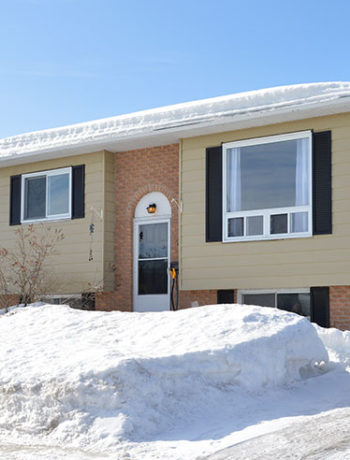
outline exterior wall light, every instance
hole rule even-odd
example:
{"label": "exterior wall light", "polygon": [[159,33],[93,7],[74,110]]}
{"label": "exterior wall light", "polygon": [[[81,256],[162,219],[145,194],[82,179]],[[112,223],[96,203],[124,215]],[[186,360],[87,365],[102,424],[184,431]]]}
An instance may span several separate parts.
{"label": "exterior wall light", "polygon": [[154,202],[153,204],[149,204],[149,206],[147,208],[147,212],[150,214],[154,214],[156,212],[157,206]]}

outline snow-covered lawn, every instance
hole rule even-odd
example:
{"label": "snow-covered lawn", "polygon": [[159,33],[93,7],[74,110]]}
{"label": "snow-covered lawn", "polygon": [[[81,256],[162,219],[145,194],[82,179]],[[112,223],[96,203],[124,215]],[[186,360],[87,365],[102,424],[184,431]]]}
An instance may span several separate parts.
{"label": "snow-covered lawn", "polygon": [[42,305],[16,309],[0,316],[0,458],[15,459],[59,458],[80,459],[94,458],[147,459],[255,459],[266,458],[350,458],[350,332],[318,328],[299,316],[273,309],[234,305],[201,307],[175,312],[153,313],[90,312],[71,309],[65,306]]}

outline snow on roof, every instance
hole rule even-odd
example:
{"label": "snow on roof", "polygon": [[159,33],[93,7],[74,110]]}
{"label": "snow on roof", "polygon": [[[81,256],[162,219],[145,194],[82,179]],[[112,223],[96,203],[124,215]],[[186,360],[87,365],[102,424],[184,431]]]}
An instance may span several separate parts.
{"label": "snow on roof", "polygon": [[291,85],[246,92],[157,108],[93,121],[18,135],[0,140],[0,161],[7,164],[32,161],[36,159],[51,158],[108,149],[114,151],[119,151],[177,142],[180,138],[189,137],[214,132],[238,129],[251,126],[298,119],[314,116],[350,111],[350,82],[325,82],[318,83]]}

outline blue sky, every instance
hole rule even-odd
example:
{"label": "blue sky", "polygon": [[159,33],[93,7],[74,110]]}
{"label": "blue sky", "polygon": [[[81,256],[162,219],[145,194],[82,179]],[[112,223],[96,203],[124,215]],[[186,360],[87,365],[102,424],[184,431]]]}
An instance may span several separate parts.
{"label": "blue sky", "polygon": [[350,13],[350,2],[345,0],[80,0],[0,0],[0,137],[90,120],[171,104],[272,86],[317,81],[350,80],[350,28],[348,24]]}

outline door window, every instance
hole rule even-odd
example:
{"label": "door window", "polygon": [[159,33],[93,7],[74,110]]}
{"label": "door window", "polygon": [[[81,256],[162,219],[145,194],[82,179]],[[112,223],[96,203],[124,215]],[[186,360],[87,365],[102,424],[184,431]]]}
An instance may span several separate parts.
{"label": "door window", "polygon": [[153,224],[140,224],[138,230],[139,230],[138,239],[139,243],[138,248],[138,295],[163,294],[168,294],[168,223],[155,223]]}
{"label": "door window", "polygon": [[160,258],[166,258],[168,251],[168,223],[157,223],[155,224],[147,224],[139,225],[139,259]]}

